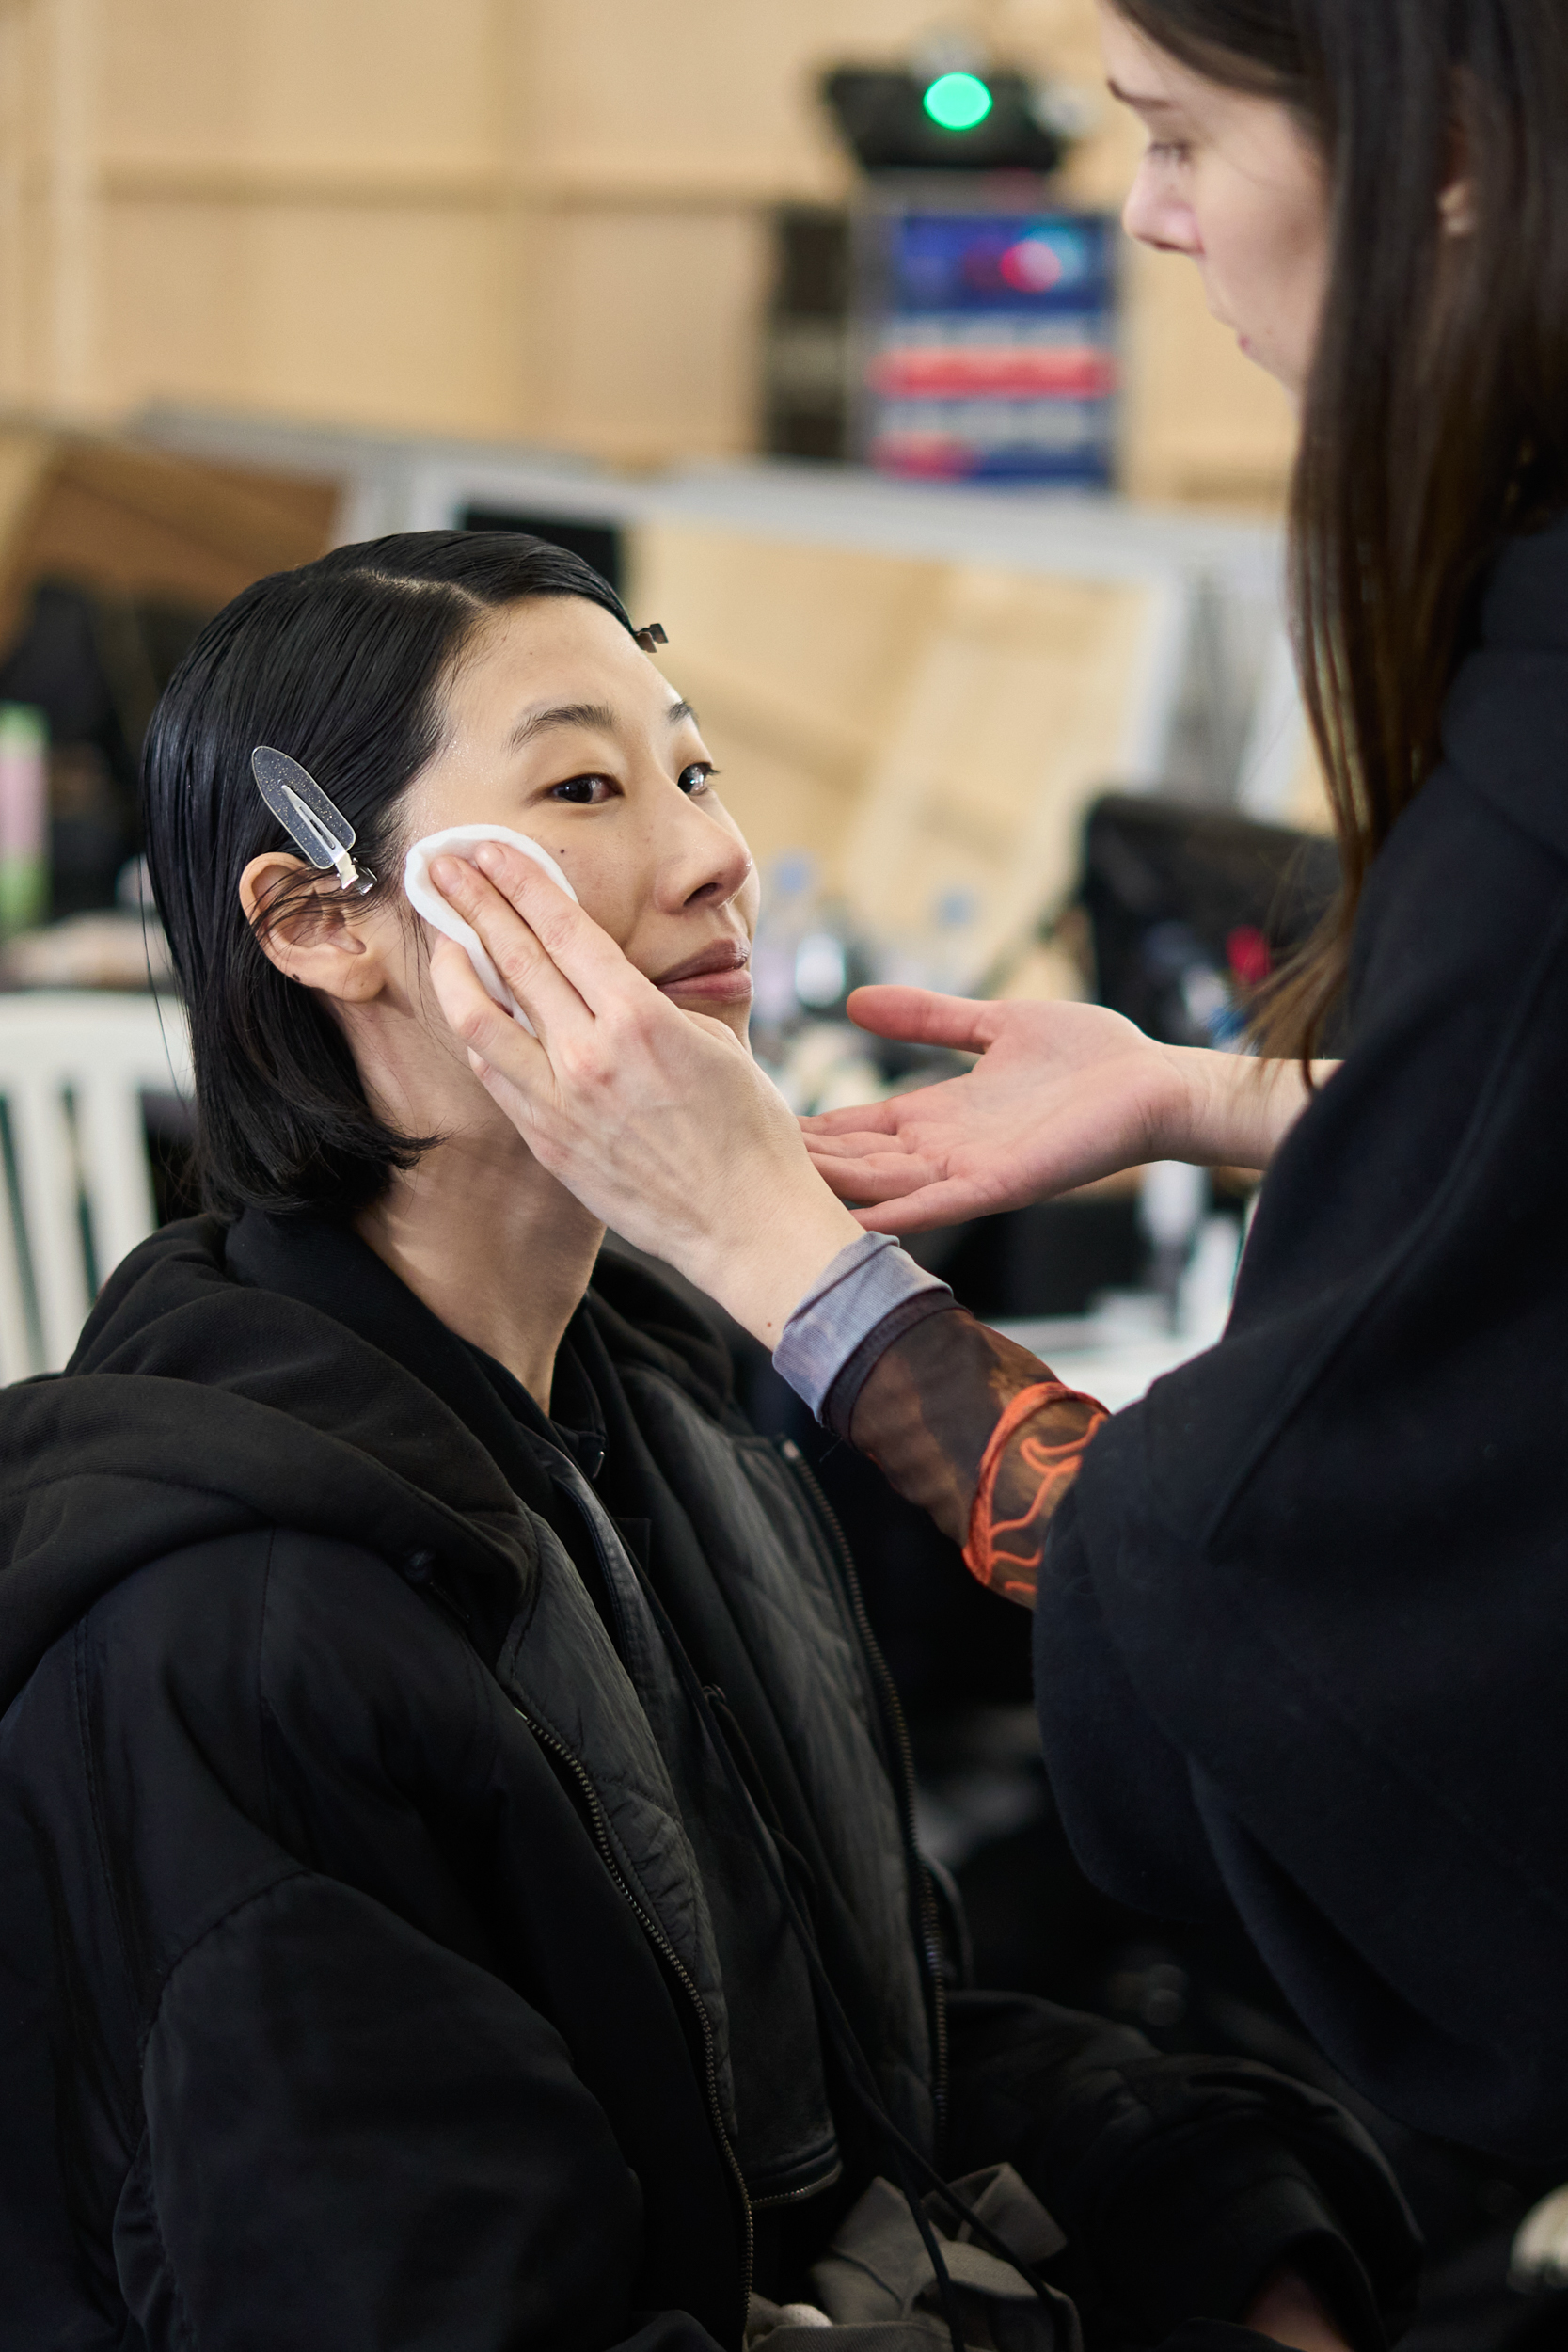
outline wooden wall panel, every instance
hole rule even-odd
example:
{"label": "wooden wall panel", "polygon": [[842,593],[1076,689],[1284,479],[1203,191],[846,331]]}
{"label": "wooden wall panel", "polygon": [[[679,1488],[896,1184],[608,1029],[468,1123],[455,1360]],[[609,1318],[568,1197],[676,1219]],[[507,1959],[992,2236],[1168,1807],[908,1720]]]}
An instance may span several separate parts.
{"label": "wooden wall panel", "polygon": [[658,463],[675,451],[737,454],[752,447],[766,231],[755,211],[698,212],[664,205],[636,211],[563,209],[537,232],[540,257],[528,331],[537,389],[531,424],[539,438],[631,463]]}
{"label": "wooden wall panel", "polygon": [[46,81],[40,58],[44,27],[41,11],[28,0],[9,0],[0,8],[0,400],[21,406],[40,399],[40,359],[46,341],[50,248],[44,200],[48,136],[39,102]]}
{"label": "wooden wall panel", "polygon": [[[87,418],[112,418],[154,396],[268,407],[347,422],[550,440],[634,463],[739,452],[754,444],[756,324],[768,289],[767,210],[780,200],[834,200],[848,176],[814,91],[824,64],[903,55],[935,22],[923,0],[0,0],[0,401]],[[1276,497],[1289,458],[1289,414],[1209,319],[1184,264],[1138,259],[1129,266],[1129,483],[1141,492],[1172,497]],[[1099,79],[1093,0],[958,0],[942,17],[1092,94]],[[1132,167],[1138,135],[1105,98],[1063,184],[1072,201],[1114,205]]]}
{"label": "wooden wall panel", "polygon": [[513,424],[511,342],[515,295],[505,262],[512,243],[504,224],[417,206],[154,200],[118,203],[106,226],[102,320],[105,355],[101,379],[105,408],[119,414],[159,395],[392,427],[488,433]]}
{"label": "wooden wall panel", "polygon": [[95,0],[102,12],[102,136],[105,156],[164,162],[408,163],[433,157],[467,163],[478,150],[492,155],[499,134],[505,97],[496,71],[510,0]]}
{"label": "wooden wall panel", "polygon": [[666,0],[656,8],[617,0],[534,0],[531,15],[535,102],[527,117],[540,163],[579,175],[605,169],[613,178],[638,172],[744,192],[768,186],[777,195],[832,195],[845,185],[845,167],[834,138],[816,102],[814,82],[823,65],[850,56],[895,56],[927,18],[917,0],[796,0],[783,8],[768,0]]}

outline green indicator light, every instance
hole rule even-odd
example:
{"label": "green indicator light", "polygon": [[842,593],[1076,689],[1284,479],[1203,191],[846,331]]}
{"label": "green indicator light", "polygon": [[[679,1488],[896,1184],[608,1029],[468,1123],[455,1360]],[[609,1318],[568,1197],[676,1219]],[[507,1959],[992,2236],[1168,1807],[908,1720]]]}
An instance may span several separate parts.
{"label": "green indicator light", "polygon": [[990,90],[975,74],[953,71],[935,79],[925,91],[922,103],[926,112],[940,128],[955,133],[974,129],[991,112],[993,102]]}

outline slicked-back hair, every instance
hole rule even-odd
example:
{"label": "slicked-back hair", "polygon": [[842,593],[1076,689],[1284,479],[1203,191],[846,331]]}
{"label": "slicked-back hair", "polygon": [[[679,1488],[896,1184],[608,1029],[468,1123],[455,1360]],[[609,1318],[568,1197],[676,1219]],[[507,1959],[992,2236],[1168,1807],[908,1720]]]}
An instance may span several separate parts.
{"label": "slicked-back hair", "polygon": [[379,1196],[393,1170],[410,1167],[432,1139],[399,1135],[370,1106],[342,1031],[315,993],[288,978],[270,962],[239,901],[239,878],[254,857],[295,847],[265,805],[251,774],[251,749],[265,743],[298,759],[356,830],[356,860],[378,876],[375,896],[401,892],[399,802],[441,743],[445,687],[469,636],[498,609],[536,597],[581,596],[632,627],[614,591],[579,557],[523,533],[443,531],[400,534],[336,549],[315,563],[255,581],[205,627],[182,660],[155,710],[143,755],[144,816],[151,885],[191,1023],[197,1095],[197,1170],[204,1207],[230,1217],[250,1204],[281,1214],[315,1208],[344,1216]]}
{"label": "slicked-back hair", "polygon": [[[1270,993],[1261,1022],[1264,1047],[1309,1054],[1342,990],[1354,914],[1372,859],[1438,759],[1440,708],[1473,621],[1480,582],[1505,536],[1541,527],[1568,507],[1568,8],[1561,0],[1113,0],[1120,14],[1160,48],[1209,79],[1283,101],[1323,150],[1330,196],[1330,269],[1321,327],[1306,397],[1290,510],[1292,616],[1306,704],[1324,771],[1343,860],[1344,893],[1323,930]],[[1469,183],[1470,233],[1445,234],[1438,196],[1462,172]]]}

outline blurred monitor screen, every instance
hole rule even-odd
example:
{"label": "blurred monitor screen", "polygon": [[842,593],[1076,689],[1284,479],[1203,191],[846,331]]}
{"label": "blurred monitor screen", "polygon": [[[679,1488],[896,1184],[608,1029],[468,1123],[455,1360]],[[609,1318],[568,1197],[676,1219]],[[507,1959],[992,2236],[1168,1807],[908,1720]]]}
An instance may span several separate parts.
{"label": "blurred monitor screen", "polygon": [[1117,377],[1114,223],[1096,215],[922,210],[879,212],[871,216],[862,320],[866,358],[863,436],[865,456],[883,472],[937,478],[1045,481],[1085,487],[1108,487],[1114,468]]}

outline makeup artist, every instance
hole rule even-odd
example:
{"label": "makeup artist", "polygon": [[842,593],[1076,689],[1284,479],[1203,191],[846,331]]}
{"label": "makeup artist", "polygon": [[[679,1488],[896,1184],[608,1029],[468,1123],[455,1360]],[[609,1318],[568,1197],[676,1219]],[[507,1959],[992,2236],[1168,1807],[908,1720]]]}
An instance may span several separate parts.
{"label": "makeup artist", "polygon": [[[1568,1848],[1563,1827],[1568,1662],[1568,10],[1544,0],[1104,0],[1104,49],[1113,89],[1150,135],[1125,217],[1132,235],[1197,263],[1212,310],[1302,405],[1289,545],[1303,688],[1334,804],[1346,881],[1340,911],[1267,1008],[1260,1060],[1161,1048],[1102,1008],[966,1004],[904,990],[864,991],[852,1009],[866,1028],[978,1051],[965,1077],[799,1131],[728,1032],[675,1008],[542,877],[501,855],[486,882],[459,870],[450,896],[478,928],[539,1030],[537,1041],[494,1012],[454,948],[436,956],[443,1006],[536,1154],[615,1228],[685,1270],[769,1345],[802,1395],[963,1543],[974,1574],[1036,1612],[1037,1702],[1053,1791],[1082,1864],[1121,1901],[1167,1917],[1238,1916],[1324,2050],[1377,2103],[1427,2131],[1544,2166],[1568,2156]],[[960,1310],[885,1236],[1032,1200],[1160,1155],[1268,1169],[1228,1330],[1220,1343],[1113,1418]],[[1312,1061],[1334,1014],[1344,1059]]]}

